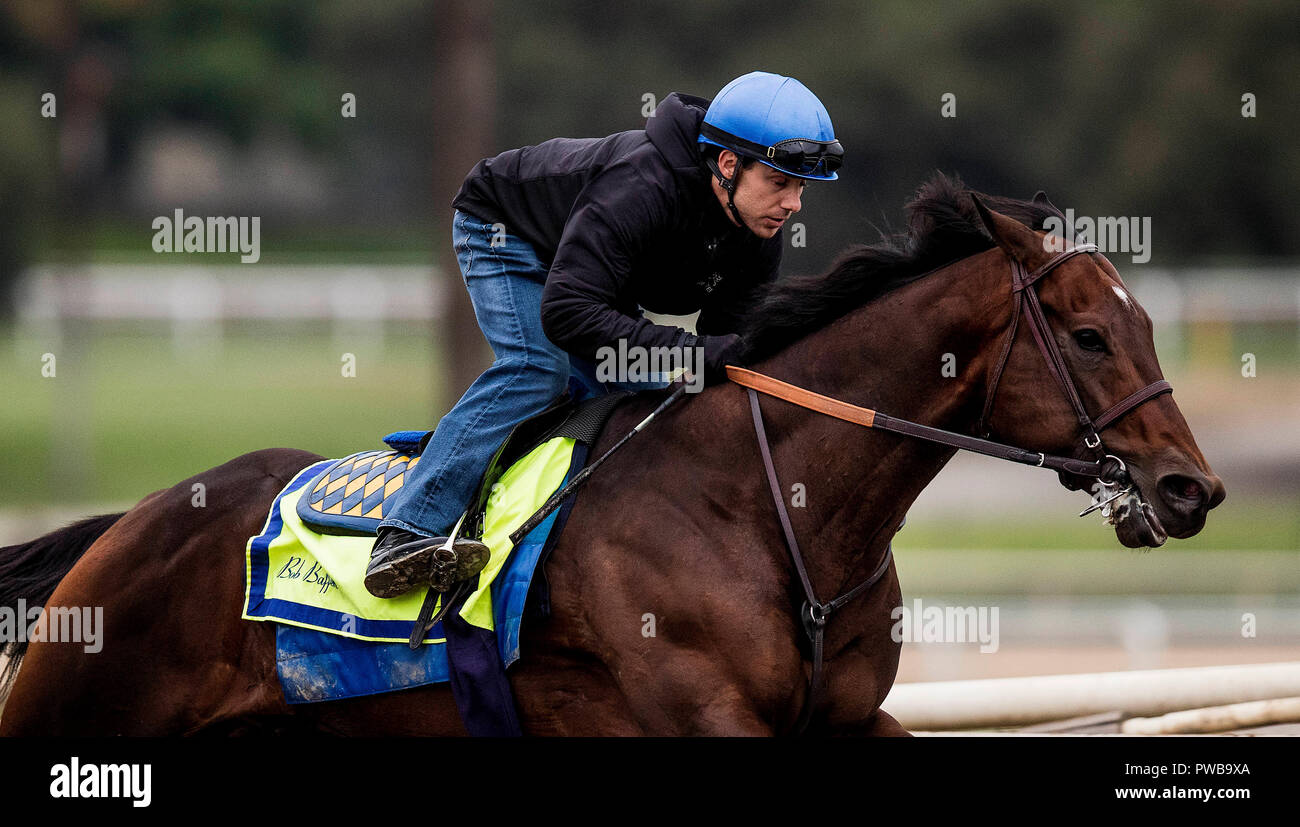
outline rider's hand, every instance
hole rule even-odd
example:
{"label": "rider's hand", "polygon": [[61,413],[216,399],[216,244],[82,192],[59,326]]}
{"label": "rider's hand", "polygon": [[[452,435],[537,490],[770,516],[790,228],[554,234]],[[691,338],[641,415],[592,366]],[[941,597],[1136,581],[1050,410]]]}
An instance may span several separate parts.
{"label": "rider's hand", "polygon": [[727,380],[725,365],[729,363],[736,365],[744,349],[743,339],[737,334],[720,335],[699,337],[704,350],[704,385],[709,386],[718,384]]}

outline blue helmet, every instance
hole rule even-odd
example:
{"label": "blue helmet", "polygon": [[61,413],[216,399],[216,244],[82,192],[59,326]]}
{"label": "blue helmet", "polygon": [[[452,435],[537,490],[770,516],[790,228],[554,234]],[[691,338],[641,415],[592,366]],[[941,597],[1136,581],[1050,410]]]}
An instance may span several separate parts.
{"label": "blue helmet", "polygon": [[[731,150],[789,175],[810,180],[837,180],[844,150],[835,137],[829,114],[817,97],[798,80],[767,72],[755,71],[737,78],[724,86],[711,103],[703,120],[699,142]],[[710,166],[725,188],[734,183],[724,180],[712,162]]]}

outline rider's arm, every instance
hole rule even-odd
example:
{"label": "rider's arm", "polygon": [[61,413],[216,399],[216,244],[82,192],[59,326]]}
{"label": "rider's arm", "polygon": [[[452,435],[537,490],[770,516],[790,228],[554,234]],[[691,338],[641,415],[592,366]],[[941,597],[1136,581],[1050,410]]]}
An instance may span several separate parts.
{"label": "rider's arm", "polygon": [[543,329],[550,340],[570,353],[594,362],[597,349],[626,338],[629,346],[653,347],[680,346],[688,334],[679,327],[655,324],[646,318],[630,315],[635,309],[624,292],[634,262],[643,249],[670,228],[673,199],[660,182],[649,179],[630,164],[616,164],[606,168],[587,185],[569,215],[544,288],[541,309]]}

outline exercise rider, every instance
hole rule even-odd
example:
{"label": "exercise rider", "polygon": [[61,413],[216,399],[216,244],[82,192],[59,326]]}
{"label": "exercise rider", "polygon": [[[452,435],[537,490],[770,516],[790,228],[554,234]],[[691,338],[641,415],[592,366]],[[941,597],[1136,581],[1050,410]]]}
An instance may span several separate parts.
{"label": "exercise rider", "polygon": [[[740,323],[760,288],[778,277],[785,221],[799,209],[807,180],[836,180],[843,153],[824,105],[796,79],[754,71],[728,83],[713,100],[673,92],[656,109],[644,128],[593,139],[557,138],[481,160],[469,174],[454,201],[452,241],[479,325],[497,357],[440,422],[379,530],[365,578],[366,589],[378,597],[394,597],[426,582],[440,592],[479,573],[490,553],[483,543],[453,536],[493,453],[517,423],[543,410],[564,391],[572,376],[587,394],[598,395],[620,387],[664,387],[665,381],[635,384],[600,381],[594,362],[619,346],[679,354],[677,365],[701,370],[704,385],[725,380],[724,365],[741,351]],[[699,312],[695,334],[643,318],[641,310],[677,315]]]}

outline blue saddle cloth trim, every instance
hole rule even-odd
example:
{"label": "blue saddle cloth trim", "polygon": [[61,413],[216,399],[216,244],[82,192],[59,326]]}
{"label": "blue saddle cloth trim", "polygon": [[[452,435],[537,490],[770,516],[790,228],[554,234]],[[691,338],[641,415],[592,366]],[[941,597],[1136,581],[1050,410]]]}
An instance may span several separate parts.
{"label": "blue saddle cloth trim", "polygon": [[276,624],[276,666],[286,701],[291,704],[325,701],[375,694],[449,680],[449,664],[444,645],[426,645],[414,651],[404,644],[379,644],[284,624]]}
{"label": "blue saddle cloth trim", "polygon": [[429,431],[405,430],[391,433],[384,437],[382,441],[394,450],[405,453],[419,453],[425,437],[433,432]]}
{"label": "blue saddle cloth trim", "polygon": [[[426,644],[414,652],[404,643],[376,643],[286,624],[276,624],[277,672],[288,704],[344,699],[450,681],[459,687],[474,687],[473,691],[455,692],[471,734],[506,734],[503,722],[511,719],[514,710],[505,708],[505,699],[469,715],[464,708],[471,698],[510,698],[505,669],[520,657],[520,632],[530,587],[540,558],[559,535],[570,508],[563,507],[552,513],[516,546],[491,588],[496,638],[496,659],[480,653],[471,664],[451,664],[445,644]],[[341,613],[279,601],[250,601],[250,615],[254,606],[274,607],[278,614],[312,625],[337,627],[343,620]],[[351,617],[356,632],[370,636],[393,635],[405,637],[410,632],[410,621],[374,621]],[[282,528],[279,497],[273,504],[266,531],[252,543],[252,553],[266,555],[266,547]],[[288,493],[317,478],[321,470],[335,463],[328,459],[301,471],[284,491]],[[565,483],[584,466],[588,449],[583,443],[576,444]],[[264,595],[266,564],[253,566],[252,595]],[[476,632],[463,623],[465,630],[448,629],[439,623],[429,632],[429,638],[445,638],[450,633],[464,636]]]}

